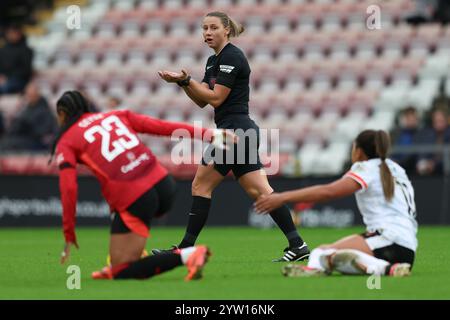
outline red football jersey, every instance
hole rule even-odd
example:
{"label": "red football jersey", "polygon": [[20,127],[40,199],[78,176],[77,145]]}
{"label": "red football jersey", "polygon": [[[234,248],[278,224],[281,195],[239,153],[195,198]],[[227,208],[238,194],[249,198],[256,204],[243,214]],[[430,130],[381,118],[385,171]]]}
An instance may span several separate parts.
{"label": "red football jersey", "polygon": [[168,122],[135,113],[125,110],[103,113],[89,113],[85,114],[63,134],[57,145],[56,154],[56,160],[59,167],[61,200],[62,201],[64,234],[67,242],[75,242],[75,218],[77,195],[77,179],[75,167],[77,163],[85,164],[99,180],[103,195],[113,211],[123,211],[168,174],[167,170],[161,165],[147,146],[138,138],[137,133],[143,133],[170,136],[175,129],[186,129],[192,137],[203,138],[208,129],[196,128],[190,125],[182,123]]}

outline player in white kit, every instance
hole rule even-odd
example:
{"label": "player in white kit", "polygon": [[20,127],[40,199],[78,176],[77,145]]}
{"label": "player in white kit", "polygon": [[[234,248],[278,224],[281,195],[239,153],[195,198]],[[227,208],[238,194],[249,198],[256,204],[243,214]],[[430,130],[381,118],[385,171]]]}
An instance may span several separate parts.
{"label": "player in white kit", "polygon": [[261,213],[269,212],[280,205],[290,202],[321,202],[348,196],[355,193],[357,204],[367,228],[365,233],[358,235],[352,235],[339,240],[332,244],[322,245],[312,251],[307,266],[292,264],[283,267],[282,271],[285,276],[302,276],[325,275],[336,271],[346,274],[367,274],[401,276],[405,276],[410,274],[418,244],[416,234],[417,234],[416,209],[414,199],[414,189],[403,168],[391,160],[386,158],[390,145],[389,135],[383,131],[366,130],[360,133],[353,144],[352,153],[352,167],[342,178],[334,182],[260,197],[255,204],[256,210]]}

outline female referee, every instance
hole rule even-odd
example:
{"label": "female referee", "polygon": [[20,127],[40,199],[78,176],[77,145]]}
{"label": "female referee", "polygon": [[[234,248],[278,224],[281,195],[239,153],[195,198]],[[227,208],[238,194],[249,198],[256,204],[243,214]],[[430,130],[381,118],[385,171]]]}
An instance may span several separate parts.
{"label": "female referee", "polygon": [[[173,179],[148,148],[140,140],[136,134],[143,133],[170,136],[175,130],[182,129],[192,137],[220,142],[224,137],[234,139],[234,135],[223,130],[212,131],[202,128],[196,128],[186,124],[163,121],[125,110],[102,113],[91,113],[88,101],[77,91],[66,91],[57,102],[57,112],[60,129],[52,149],[52,159],[56,149],[56,159],[59,170],[61,199],[63,210],[63,226],[66,245],[62,254],[61,264],[68,259],[71,245],[78,247],[75,231],[75,219],[77,195],[78,191],[76,167],[77,163],[85,164],[100,182],[102,193],[114,214],[112,218],[110,248],[111,265],[91,275],[95,279],[109,279],[148,278],[184,264],[188,267],[187,280],[200,278],[202,269],[210,253],[206,246],[193,246],[165,255],[141,258],[147,239],[152,218],[157,217],[168,211],[174,198],[175,184]],[[200,137],[195,136],[196,132],[202,132]],[[216,143],[217,148],[222,147]]]}
{"label": "female referee", "polygon": [[321,202],[348,196],[355,193],[358,206],[366,226],[366,232],[360,235],[352,235],[339,240],[332,244],[323,245],[312,251],[307,267],[299,265],[288,265],[283,268],[283,275],[288,276],[308,276],[329,274],[334,270],[346,274],[367,274],[401,276],[409,275],[413,264],[418,243],[416,236],[417,232],[416,211],[414,196],[414,189],[403,168],[386,157],[390,146],[389,135],[383,131],[366,130],[360,133],[354,142],[351,155],[353,166],[341,179],[329,184],[315,186],[267,196],[262,196],[255,202],[256,210],[261,213],[267,212],[288,202]]}
{"label": "female referee", "polygon": [[[237,145],[232,156],[224,155],[220,156],[213,150],[207,150],[197,171],[192,184],[192,191],[193,201],[186,232],[180,244],[168,250],[153,249],[154,254],[192,246],[195,242],[207,219],[211,202],[211,194],[215,188],[231,170],[239,183],[252,198],[256,199],[261,195],[267,195],[273,192],[259,158],[258,152],[259,142],[259,128],[249,116],[249,86],[250,68],[244,53],[230,42],[230,38],[239,36],[245,30],[222,12],[211,12],[206,15],[202,23],[204,41],[216,53],[209,57],[206,64],[204,77],[201,83],[194,81],[185,69],[180,73],[168,71],[159,71],[159,75],[167,82],[177,83],[189,97],[193,101],[202,108],[209,104],[214,108],[215,116],[214,120],[218,128],[237,130],[241,132],[252,133],[255,138],[251,139],[251,134],[240,140]],[[284,233],[289,244],[281,258],[273,261],[298,261],[306,259],[309,255],[309,249],[298,233],[287,206],[284,205],[278,208],[273,208],[270,215]]]}

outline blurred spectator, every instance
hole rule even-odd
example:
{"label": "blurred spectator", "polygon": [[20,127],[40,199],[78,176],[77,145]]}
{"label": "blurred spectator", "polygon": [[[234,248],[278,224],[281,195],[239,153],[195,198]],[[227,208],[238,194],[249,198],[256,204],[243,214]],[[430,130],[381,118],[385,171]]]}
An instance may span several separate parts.
{"label": "blurred spectator", "polygon": [[[448,120],[448,114],[445,109],[435,109],[432,113],[431,118],[432,124],[431,128],[425,128],[418,133],[416,140],[417,144],[432,145],[441,145],[450,143],[450,128]],[[417,163],[417,172],[422,175],[443,175],[443,156],[441,152],[433,154],[434,153],[420,155],[419,160]]]}
{"label": "blurred spectator", "polygon": [[406,18],[406,21],[412,24],[418,24],[432,22],[446,23],[450,22],[450,0],[415,0],[415,8],[413,12]]}
{"label": "blurred spectator", "polygon": [[434,19],[436,22],[445,23],[449,23],[450,21],[450,1],[448,0],[438,0],[438,4],[434,14]]}
{"label": "blurred spectator", "polygon": [[[434,100],[432,104],[432,110],[438,109],[442,109],[448,113],[450,112],[450,99],[446,95],[443,88],[441,90],[441,92]],[[444,88],[444,84],[442,84],[442,88],[443,86]]]}
{"label": "blurred spectator", "polygon": [[11,93],[17,93],[22,91],[30,79],[32,74],[32,63],[33,51],[28,47],[24,36],[20,28],[16,26],[9,26],[5,32],[5,45],[0,50],[0,94]]}
{"label": "blurred spectator", "polygon": [[414,0],[415,4],[415,8],[413,12],[406,18],[407,22],[411,23],[412,24],[419,24],[429,22],[431,22],[433,18],[435,10],[436,10],[438,3],[439,0]]}
{"label": "blurred spectator", "polygon": [[[399,118],[399,126],[392,134],[392,139],[394,147],[397,146],[410,146],[414,144],[416,136],[419,130],[420,119],[417,111],[414,107],[410,106],[401,111]],[[403,167],[409,173],[415,172],[416,168],[417,156],[416,154],[393,154],[391,157]]]}
{"label": "blurred spectator", "polygon": [[25,89],[25,107],[12,121],[10,126],[5,135],[0,143],[0,149],[9,151],[14,150],[28,150],[32,151],[45,150],[50,147],[53,137],[57,129],[57,124],[55,116],[50,109],[47,101],[40,93],[35,83],[31,82]]}
{"label": "blurred spectator", "polygon": [[0,28],[10,25],[12,22],[17,23],[30,25],[34,25],[38,22],[38,18],[35,13],[37,9],[46,9],[44,10],[52,9],[54,0],[0,0]]}
{"label": "blurred spectator", "polygon": [[121,100],[117,97],[112,96],[108,98],[107,109],[106,111],[110,111],[117,110],[121,108]]}

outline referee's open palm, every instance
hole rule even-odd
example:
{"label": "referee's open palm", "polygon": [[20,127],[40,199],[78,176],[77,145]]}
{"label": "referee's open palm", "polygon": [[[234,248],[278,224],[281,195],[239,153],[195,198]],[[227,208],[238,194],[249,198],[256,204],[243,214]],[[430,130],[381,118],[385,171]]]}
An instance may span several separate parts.
{"label": "referee's open palm", "polygon": [[164,71],[158,71],[159,76],[167,82],[171,83],[183,80],[187,78],[188,74],[184,69],[180,72]]}

